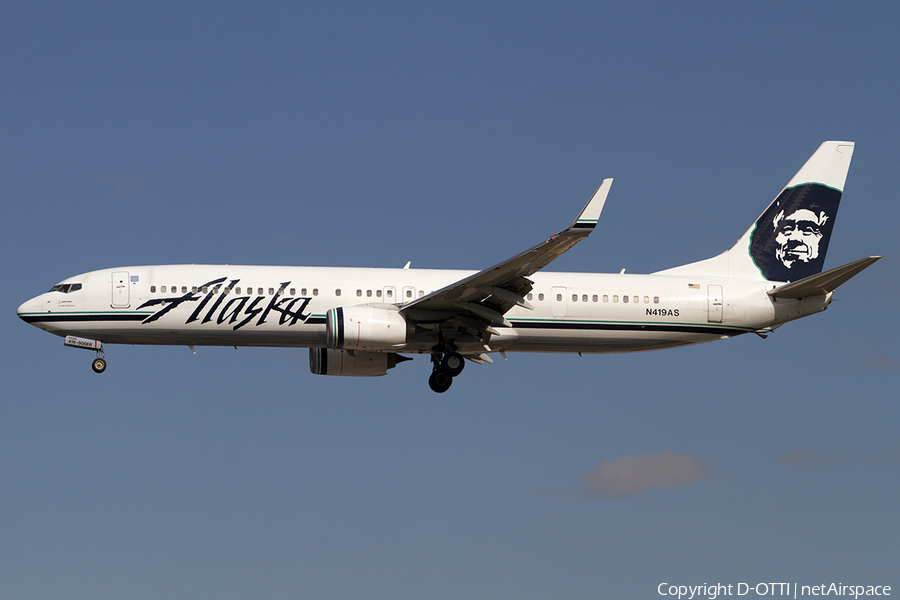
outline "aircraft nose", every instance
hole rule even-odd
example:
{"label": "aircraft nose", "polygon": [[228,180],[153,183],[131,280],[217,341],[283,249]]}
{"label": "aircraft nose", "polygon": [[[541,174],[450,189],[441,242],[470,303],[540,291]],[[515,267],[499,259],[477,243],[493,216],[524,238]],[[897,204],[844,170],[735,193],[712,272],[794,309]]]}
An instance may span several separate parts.
{"label": "aircraft nose", "polygon": [[30,317],[34,316],[41,312],[41,302],[42,294],[26,301],[19,306],[17,310],[17,315],[23,320],[30,323]]}

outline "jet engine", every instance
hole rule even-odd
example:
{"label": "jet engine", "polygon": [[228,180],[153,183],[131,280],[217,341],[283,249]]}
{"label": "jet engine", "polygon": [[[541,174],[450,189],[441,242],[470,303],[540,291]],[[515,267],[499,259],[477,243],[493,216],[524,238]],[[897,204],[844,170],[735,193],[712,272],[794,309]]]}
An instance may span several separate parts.
{"label": "jet engine", "polygon": [[410,359],[393,353],[354,351],[326,348],[309,348],[310,369],[313,374],[343,376],[372,377],[387,375],[387,370],[396,366],[397,362]]}
{"label": "jet engine", "polygon": [[329,310],[326,315],[327,345],[331,348],[337,348],[351,350],[389,350],[399,348],[414,335],[414,325],[406,320],[397,307],[390,305],[357,305],[359,306],[340,307]]}

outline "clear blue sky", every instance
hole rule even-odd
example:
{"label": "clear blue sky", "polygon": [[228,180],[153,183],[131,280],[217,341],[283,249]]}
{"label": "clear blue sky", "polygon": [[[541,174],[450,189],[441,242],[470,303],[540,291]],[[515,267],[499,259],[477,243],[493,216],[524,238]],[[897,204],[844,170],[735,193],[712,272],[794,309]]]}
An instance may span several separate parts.
{"label": "clear blue sky", "polygon": [[[833,582],[900,587],[900,442],[897,194],[900,87],[900,8],[890,3],[805,2],[715,3],[383,3],[7,2],[0,9],[0,243],[2,254],[0,409],[0,599],[321,598],[446,599],[653,598],[660,583]],[[830,268],[875,253],[886,257],[842,288],[827,312],[785,326],[765,340],[749,336],[681,350],[618,356],[514,355],[489,366],[470,365],[446,395],[427,389],[428,362],[420,358],[374,380],[310,375],[305,350],[110,346],[106,374],[92,373],[89,355],[16,319],[17,305],[72,274],[125,264],[196,263],[484,268],[529,247],[569,224],[604,176],[617,178],[593,236],[551,266],[552,270],[649,272],[718,254],[735,241],[823,140],[858,143],[826,263]],[[660,464],[696,470],[674,487],[648,483],[628,496],[602,492],[602,474]]]}

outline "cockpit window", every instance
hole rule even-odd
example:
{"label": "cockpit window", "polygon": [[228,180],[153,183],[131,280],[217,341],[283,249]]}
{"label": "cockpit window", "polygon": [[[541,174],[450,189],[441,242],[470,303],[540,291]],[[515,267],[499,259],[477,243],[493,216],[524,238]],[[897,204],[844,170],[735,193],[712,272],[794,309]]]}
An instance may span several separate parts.
{"label": "cockpit window", "polygon": [[61,292],[66,294],[77,291],[82,289],[82,284],[78,283],[70,283],[68,284],[59,284],[52,287],[49,291],[52,292]]}

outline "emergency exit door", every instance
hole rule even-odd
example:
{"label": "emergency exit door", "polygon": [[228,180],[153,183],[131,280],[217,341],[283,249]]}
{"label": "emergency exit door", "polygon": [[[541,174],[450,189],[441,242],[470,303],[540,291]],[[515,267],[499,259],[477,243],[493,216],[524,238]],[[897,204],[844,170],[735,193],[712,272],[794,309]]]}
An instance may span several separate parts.
{"label": "emergency exit door", "polygon": [[567,292],[566,287],[551,287],[551,315],[554,317],[565,317],[567,313],[567,302],[566,298]]}

